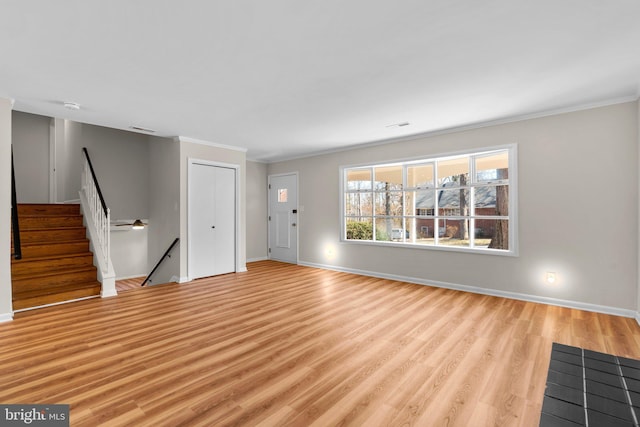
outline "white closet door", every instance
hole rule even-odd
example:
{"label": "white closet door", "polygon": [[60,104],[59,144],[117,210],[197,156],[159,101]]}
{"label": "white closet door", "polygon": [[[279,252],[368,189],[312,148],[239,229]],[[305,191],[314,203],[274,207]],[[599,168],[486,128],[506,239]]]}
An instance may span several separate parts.
{"label": "white closet door", "polygon": [[235,204],[235,186],[236,182],[235,169],[214,166],[205,164],[193,163],[191,168],[189,212],[190,230],[190,275],[193,279],[227,273],[235,271]]}

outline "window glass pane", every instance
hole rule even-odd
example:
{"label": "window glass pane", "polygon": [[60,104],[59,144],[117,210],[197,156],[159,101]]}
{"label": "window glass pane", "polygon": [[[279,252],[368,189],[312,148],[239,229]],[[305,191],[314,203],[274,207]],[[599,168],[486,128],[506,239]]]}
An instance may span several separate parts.
{"label": "window glass pane", "polygon": [[373,240],[373,226],[371,218],[348,218],[346,221],[346,239],[351,240]]}
{"label": "window glass pane", "polygon": [[500,186],[483,186],[474,188],[475,195],[474,199],[475,213],[476,216],[490,215],[491,216],[508,216],[509,194],[509,187],[505,185]]}
{"label": "window glass pane", "polygon": [[410,233],[408,229],[404,229],[400,227],[394,227],[391,231],[390,237],[392,241],[400,241],[407,240],[407,242],[410,238]]}
{"label": "window glass pane", "polygon": [[508,179],[508,151],[504,151],[486,156],[478,157],[475,158],[476,177],[476,182],[484,182],[494,180]]}
{"label": "window glass pane", "polygon": [[374,168],[375,184],[375,190],[402,190],[402,166],[386,166],[384,167],[378,167]]}
{"label": "window glass pane", "polygon": [[484,248],[509,250],[508,243],[509,237],[508,220],[482,219],[476,219],[474,233],[475,239],[474,243],[476,247]]}
{"label": "window glass pane", "polygon": [[428,190],[426,191],[414,191],[405,193],[405,207],[407,215],[428,216],[433,216],[435,213],[434,209],[435,207],[435,198],[436,190]]}
{"label": "window glass pane", "polygon": [[441,190],[437,191],[438,195],[438,214],[444,216],[469,216],[469,205],[470,201],[469,196],[469,188],[465,189],[457,189]]}
{"label": "window glass pane", "polygon": [[441,232],[441,236],[439,240],[439,244],[445,246],[450,246],[469,247],[469,220],[463,220],[441,219],[440,225],[444,232]]}
{"label": "window glass pane", "polygon": [[346,179],[346,188],[348,191],[367,190],[371,190],[371,171],[370,167],[365,169],[351,169],[347,170]]}
{"label": "window glass pane", "polygon": [[469,169],[469,157],[464,157],[455,159],[442,161],[438,161],[438,186],[454,186],[467,185],[468,183]]}
{"label": "window glass pane", "polygon": [[394,218],[391,217],[387,218],[375,218],[376,234],[376,240],[381,241],[402,241],[402,218]]}
{"label": "window glass pane", "polygon": [[425,164],[423,165],[413,165],[407,167],[407,186],[410,188],[425,188],[434,186],[434,164]]}
{"label": "window glass pane", "polygon": [[287,189],[278,189],[277,191],[278,203],[286,203],[288,199],[288,196]]}
{"label": "window glass pane", "polygon": [[386,191],[384,192],[375,193],[375,215],[396,216],[400,216],[403,214],[402,205],[402,191]]}
{"label": "window glass pane", "polygon": [[[415,225],[416,232],[415,233],[415,239],[417,243],[423,242],[426,243],[433,244],[434,235],[435,229],[435,220],[431,218],[430,219],[424,218],[415,218],[411,220]],[[430,242],[425,242],[426,240],[430,240]]]}
{"label": "window glass pane", "polygon": [[435,244],[434,233],[436,220],[432,218],[407,218],[405,221],[407,232],[407,242],[414,244],[431,245]]}
{"label": "window glass pane", "polygon": [[372,216],[373,194],[369,192],[367,193],[361,192],[356,193],[346,193],[345,198],[345,215],[350,216]]}

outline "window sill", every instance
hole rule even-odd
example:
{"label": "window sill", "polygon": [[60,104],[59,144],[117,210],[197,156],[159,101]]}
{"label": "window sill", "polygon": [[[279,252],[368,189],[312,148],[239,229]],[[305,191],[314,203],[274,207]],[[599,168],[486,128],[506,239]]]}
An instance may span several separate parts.
{"label": "window sill", "polygon": [[519,257],[517,250],[505,250],[482,248],[456,247],[452,246],[441,246],[418,244],[382,241],[358,240],[341,239],[341,243],[360,245],[387,247],[410,249],[431,250],[436,251],[453,252],[475,254],[496,256]]}

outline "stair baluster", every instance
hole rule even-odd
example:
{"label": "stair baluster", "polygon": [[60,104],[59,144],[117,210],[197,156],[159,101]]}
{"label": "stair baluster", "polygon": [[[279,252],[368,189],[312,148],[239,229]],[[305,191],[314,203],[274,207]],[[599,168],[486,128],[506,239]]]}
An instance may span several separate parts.
{"label": "stair baluster", "polygon": [[93,244],[99,244],[105,265],[110,265],[110,211],[106,204],[91,162],[87,149],[83,147],[84,159],[84,165],[82,177],[82,188],[88,200],[90,209],[90,214],[98,233],[98,241]]}

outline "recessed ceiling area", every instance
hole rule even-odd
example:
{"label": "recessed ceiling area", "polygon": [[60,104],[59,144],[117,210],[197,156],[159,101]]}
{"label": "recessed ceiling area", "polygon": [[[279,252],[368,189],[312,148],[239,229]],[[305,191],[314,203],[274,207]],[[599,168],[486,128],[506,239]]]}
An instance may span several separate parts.
{"label": "recessed ceiling area", "polygon": [[[247,158],[268,162],[432,132],[637,98],[640,92],[640,3],[636,0],[605,2],[600,0],[530,1],[496,0],[342,1],[328,0],[216,1],[73,1],[65,2],[4,0],[0,17],[0,97],[15,99],[15,110],[126,130],[133,128],[153,129],[158,136],[181,136],[248,149]],[[78,110],[65,109],[63,103],[70,100],[83,107]]]}

